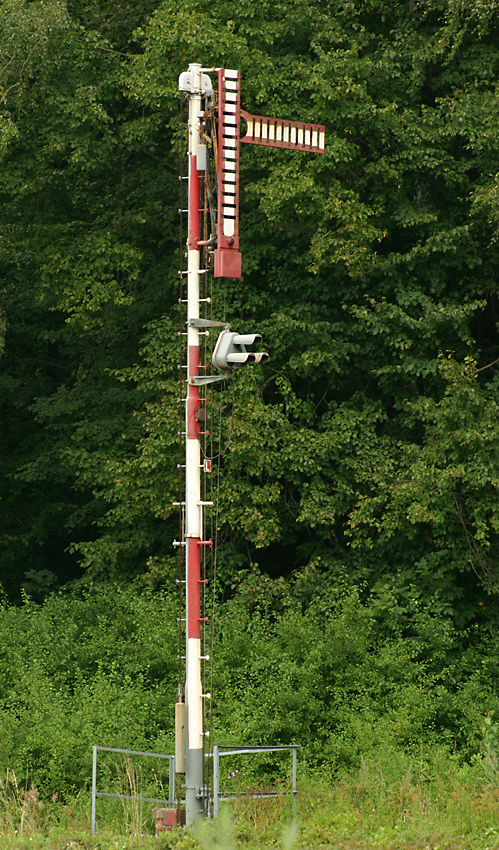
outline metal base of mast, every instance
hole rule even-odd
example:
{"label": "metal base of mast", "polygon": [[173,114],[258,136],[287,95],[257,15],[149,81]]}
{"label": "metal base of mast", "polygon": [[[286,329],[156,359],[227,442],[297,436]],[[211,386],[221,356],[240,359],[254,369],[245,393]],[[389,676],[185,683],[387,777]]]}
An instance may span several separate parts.
{"label": "metal base of mast", "polygon": [[203,777],[204,775],[204,750],[191,750],[187,749],[185,798],[186,802],[186,821],[187,825],[203,817],[205,812]]}

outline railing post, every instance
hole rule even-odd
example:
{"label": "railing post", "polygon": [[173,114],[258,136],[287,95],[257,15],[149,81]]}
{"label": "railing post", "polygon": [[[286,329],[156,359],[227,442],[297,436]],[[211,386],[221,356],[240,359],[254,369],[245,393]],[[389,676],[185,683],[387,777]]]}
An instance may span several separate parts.
{"label": "railing post", "polygon": [[171,809],[175,804],[175,756],[169,756],[169,791],[168,804]]}
{"label": "railing post", "polygon": [[214,744],[213,751],[213,815],[215,819],[218,816],[219,812],[219,747]]}
{"label": "railing post", "polygon": [[293,745],[292,752],[292,784],[293,816],[296,816],[296,812],[297,780],[297,747]]}
{"label": "railing post", "polygon": [[95,744],[92,748],[93,752],[92,767],[92,801],[91,824],[91,833],[93,837],[95,835],[96,819],[96,794],[97,772],[97,747]]}

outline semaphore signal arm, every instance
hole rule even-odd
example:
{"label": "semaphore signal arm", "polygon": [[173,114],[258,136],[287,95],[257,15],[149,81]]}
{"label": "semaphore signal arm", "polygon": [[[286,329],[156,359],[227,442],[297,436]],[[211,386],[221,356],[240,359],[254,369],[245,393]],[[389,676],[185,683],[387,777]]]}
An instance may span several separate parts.
{"label": "semaphore signal arm", "polygon": [[[239,70],[219,69],[201,69],[202,89],[200,93],[211,105],[206,114],[206,119],[216,117],[210,124],[211,141],[216,167],[216,201],[213,195],[213,203],[216,220],[216,235],[214,247],[214,277],[241,278],[241,255],[239,249],[239,204],[240,144],[242,143],[314,153],[324,153],[325,129],[323,125],[250,114],[241,108],[241,79]],[[194,88],[193,65],[189,70],[180,75],[179,82],[180,90],[192,93]],[[218,73],[218,101],[214,105],[212,82],[205,70]],[[206,170],[206,158],[198,155],[198,170]],[[241,118],[246,123],[244,136],[241,132]],[[203,142],[200,147],[206,152],[206,148]]]}

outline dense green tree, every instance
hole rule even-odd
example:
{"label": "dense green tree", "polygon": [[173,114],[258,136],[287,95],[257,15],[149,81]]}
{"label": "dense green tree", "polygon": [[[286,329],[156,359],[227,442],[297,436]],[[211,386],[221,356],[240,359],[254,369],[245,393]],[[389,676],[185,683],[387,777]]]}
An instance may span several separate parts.
{"label": "dense green tree", "polygon": [[481,615],[484,588],[495,589],[498,538],[497,487],[497,196],[498,149],[496,89],[499,57],[493,4],[351,2],[207,2],[122,4],[3,2],[1,241],[2,309],[8,327],[0,383],[4,405],[2,437],[2,574],[12,593],[27,574],[32,587],[76,577],[82,564],[97,576],[171,575],[177,469],[178,393],[178,158],[181,138],[177,77],[190,61],[242,69],[244,107],[251,112],[324,122],[327,141],[325,156],[245,147],[241,173],[242,280],[215,283],[215,315],[263,331],[271,361],[212,394],[215,423],[222,410],[218,556],[220,582],[231,583],[237,570],[250,567],[285,576],[318,564],[331,585],[341,576],[401,594],[415,584],[428,605],[438,596],[461,624]]}
{"label": "dense green tree", "polygon": [[85,7],[72,17],[63,3],[33,3],[4,3],[3,15],[6,89],[5,123],[12,126],[2,182],[2,243],[3,311],[8,325],[6,350],[2,365],[3,430],[2,525],[3,577],[12,590],[28,571],[32,589],[39,582],[64,581],[78,574],[76,558],[67,551],[70,544],[99,535],[92,528],[105,511],[100,494],[109,480],[108,463],[122,453],[133,453],[139,436],[133,412],[144,403],[144,390],[117,382],[111,372],[135,361],[146,322],[170,305],[167,280],[175,275],[163,256],[175,239],[171,198],[176,186],[160,121],[147,119],[123,95],[123,68],[128,59],[117,49],[127,47],[134,26],[149,7],[137,7],[135,16],[111,3],[98,14]]}

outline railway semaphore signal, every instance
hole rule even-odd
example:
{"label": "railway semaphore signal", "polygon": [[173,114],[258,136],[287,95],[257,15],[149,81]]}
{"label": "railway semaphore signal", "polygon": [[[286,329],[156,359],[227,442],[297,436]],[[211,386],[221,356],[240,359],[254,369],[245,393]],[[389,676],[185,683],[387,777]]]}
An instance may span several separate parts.
{"label": "railway semaphore signal", "polygon": [[[324,153],[325,130],[323,125],[252,115],[241,109],[241,83],[239,71],[220,68],[204,68],[199,64],[190,64],[188,70],[179,76],[179,90],[186,93],[189,102],[187,284],[187,366],[185,408],[185,476],[182,539],[176,543],[185,547],[185,629],[186,639],[184,705],[180,693],[176,711],[176,771],[185,775],[186,824],[209,812],[209,793],[204,781],[204,701],[211,696],[203,692],[201,672],[202,648],[201,586],[206,580],[201,577],[201,550],[213,543],[205,538],[203,514],[207,502],[202,500],[201,476],[211,470],[211,461],[201,457],[201,425],[203,413],[200,389],[227,376],[203,373],[199,358],[200,334],[217,327],[222,328],[213,353],[212,364],[217,371],[233,371],[243,366],[267,361],[268,355],[264,352],[251,351],[251,346],[261,341],[260,334],[241,334],[231,331],[230,325],[200,317],[200,276],[213,272],[214,277],[241,278],[241,254],[239,250],[239,160],[241,143],[318,153]],[[210,73],[218,74],[218,92],[216,101]],[[201,205],[201,184],[209,205]],[[241,118],[245,123],[245,133],[241,137]],[[214,161],[215,169],[214,179],[209,165]],[[201,268],[201,250],[205,261],[205,268]]]}

